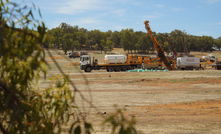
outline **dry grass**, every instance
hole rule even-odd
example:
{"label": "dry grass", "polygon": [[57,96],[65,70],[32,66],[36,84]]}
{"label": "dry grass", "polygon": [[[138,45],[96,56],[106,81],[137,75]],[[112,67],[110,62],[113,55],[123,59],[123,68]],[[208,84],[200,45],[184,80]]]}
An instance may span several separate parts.
{"label": "dry grass", "polygon": [[47,59],[63,59],[63,57],[59,56],[54,56],[50,57],[47,57]]}
{"label": "dry grass", "polygon": [[79,62],[72,62],[67,65],[69,66],[79,66]]}

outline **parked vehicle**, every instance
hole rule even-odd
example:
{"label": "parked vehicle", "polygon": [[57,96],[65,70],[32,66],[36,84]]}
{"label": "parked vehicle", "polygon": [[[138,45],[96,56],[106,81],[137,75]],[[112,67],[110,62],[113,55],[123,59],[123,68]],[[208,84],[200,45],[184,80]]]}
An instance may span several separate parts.
{"label": "parked vehicle", "polygon": [[176,65],[178,69],[186,70],[190,70],[197,69],[197,70],[199,69],[203,69],[201,66],[200,62],[200,58],[196,57],[177,57]]}
{"label": "parked vehicle", "polygon": [[214,64],[213,64],[209,66],[213,66],[211,67],[217,70],[221,70],[221,61],[216,60]]}
{"label": "parked vehicle", "polygon": [[137,55],[106,55],[104,59],[104,64],[98,64],[98,60],[93,58],[91,61],[91,57],[88,55],[84,55],[80,57],[80,69],[85,71],[86,72],[92,72],[90,71],[95,70],[106,69],[107,72],[113,72],[113,71],[117,72],[129,70],[136,68],[141,68],[142,61],[142,57],[137,57]]}
{"label": "parked vehicle", "polygon": [[216,60],[214,55],[210,54],[206,56],[202,56],[202,60],[205,62],[210,61],[211,62],[215,62],[215,60]]}
{"label": "parked vehicle", "polygon": [[86,52],[69,52],[68,55],[69,58],[73,58],[80,57],[82,55],[88,55],[88,53]]}

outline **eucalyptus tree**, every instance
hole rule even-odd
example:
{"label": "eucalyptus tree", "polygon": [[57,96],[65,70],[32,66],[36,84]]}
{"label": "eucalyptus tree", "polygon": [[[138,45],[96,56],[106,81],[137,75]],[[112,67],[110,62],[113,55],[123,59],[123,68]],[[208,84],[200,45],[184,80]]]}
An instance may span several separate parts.
{"label": "eucalyptus tree", "polygon": [[216,44],[215,44],[218,50],[219,49],[220,51],[221,47],[221,37],[220,37],[216,39]]}
{"label": "eucalyptus tree", "polygon": [[110,40],[115,43],[115,46],[113,47],[119,47],[117,48],[122,47],[121,42],[121,38],[119,33],[121,32],[115,31],[111,33]]}
{"label": "eucalyptus tree", "polygon": [[128,50],[126,51],[128,51],[128,54],[130,50],[132,53],[133,47],[133,41],[132,37],[133,31],[132,29],[124,29],[126,30],[122,30],[121,33],[121,42],[123,46],[124,51]]}

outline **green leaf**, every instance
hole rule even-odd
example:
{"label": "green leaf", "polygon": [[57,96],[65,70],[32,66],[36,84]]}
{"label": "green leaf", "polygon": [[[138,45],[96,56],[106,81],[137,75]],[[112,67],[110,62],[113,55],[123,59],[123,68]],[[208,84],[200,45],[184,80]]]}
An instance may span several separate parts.
{"label": "green leaf", "polygon": [[86,133],[90,133],[91,128],[93,131],[92,126],[92,125],[86,122],[84,124],[86,131]]}
{"label": "green leaf", "polygon": [[123,126],[121,124],[121,127],[119,133],[120,134],[126,134]]}
{"label": "green leaf", "polygon": [[36,77],[36,85],[38,83],[40,76],[40,74],[37,74]]}
{"label": "green leaf", "polygon": [[39,7],[38,12],[40,17],[42,18],[41,12]]}
{"label": "green leaf", "polygon": [[74,131],[74,134],[81,134],[81,130],[80,126],[77,126]]}
{"label": "green leaf", "polygon": [[54,104],[55,101],[54,97],[51,102],[51,105]]}

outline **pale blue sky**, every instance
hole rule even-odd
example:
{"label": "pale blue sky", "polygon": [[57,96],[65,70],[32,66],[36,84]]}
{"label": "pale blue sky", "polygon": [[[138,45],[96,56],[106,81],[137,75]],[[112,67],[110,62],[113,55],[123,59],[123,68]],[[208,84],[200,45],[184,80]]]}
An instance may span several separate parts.
{"label": "pale blue sky", "polygon": [[42,14],[43,20],[48,28],[51,29],[59,26],[63,22],[67,23],[73,26],[77,25],[81,28],[84,28],[90,30],[98,29],[105,32],[109,30],[116,31],[114,30],[120,31],[127,28],[132,28],[136,31],[142,31],[146,32],[143,22],[146,20],[150,21],[150,25],[152,30],[158,33],[160,32],[162,33],[166,32],[169,33],[175,29],[184,30],[189,34],[194,35],[200,36],[204,35],[211,36],[217,38],[221,36],[221,0],[28,0],[34,2],[36,6],[40,8]]}

